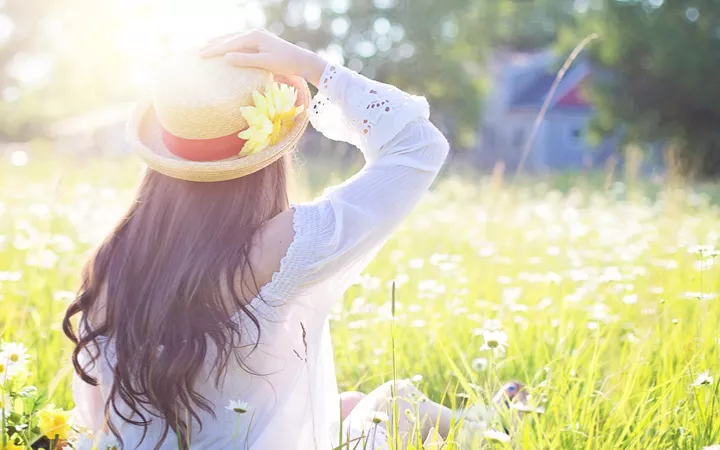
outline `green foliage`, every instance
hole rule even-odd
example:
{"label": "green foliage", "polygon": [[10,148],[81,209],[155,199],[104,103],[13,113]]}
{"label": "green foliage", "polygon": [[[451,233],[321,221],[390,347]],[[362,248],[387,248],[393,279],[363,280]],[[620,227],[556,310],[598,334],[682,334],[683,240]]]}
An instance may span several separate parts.
{"label": "green foliage", "polygon": [[[533,396],[545,406],[545,414],[528,416],[512,428],[513,442],[502,449],[697,449],[720,442],[719,402],[720,352],[717,332],[720,322],[720,260],[713,249],[691,248],[696,244],[718,244],[719,213],[702,194],[661,190],[652,198],[629,193],[617,182],[608,191],[593,187],[588,177],[572,180],[551,180],[561,187],[573,186],[565,195],[548,188],[545,182],[503,187],[476,179],[471,183],[448,177],[428,196],[380,252],[357,285],[353,285],[330,317],[340,390],[372,390],[386,380],[422,375],[420,389],[434,399],[453,406],[462,394],[471,403],[479,402],[503,380],[518,378],[529,383]],[[0,334],[4,341],[22,341],[30,350],[30,383],[43,389],[60,380],[50,400],[64,408],[72,407],[69,385],[69,344],[59,327],[64,308],[78,286],[80,269],[88,254],[129,205],[138,172],[137,164],[89,161],[67,164],[45,158],[31,160],[29,165],[18,169],[0,161],[0,305]],[[508,335],[508,351],[493,357],[482,349],[481,329],[499,325]],[[715,379],[709,384],[692,385],[705,370]]]}
{"label": "green foliage", "polygon": [[500,48],[505,48],[530,51],[547,46],[556,40],[558,32],[562,27],[573,23],[573,9],[576,2],[572,0],[516,0],[494,2],[495,10],[494,19],[487,30],[493,35],[493,43]]}
{"label": "green foliage", "polygon": [[427,96],[433,106],[434,118],[453,140],[453,148],[473,146],[481,114],[483,99],[490,88],[487,67],[488,58],[495,48],[512,49],[534,49],[552,43],[558,26],[571,20],[572,1],[538,0],[534,1],[456,0],[377,0],[373,2],[345,1],[324,2],[320,20],[305,23],[302,18],[307,5],[318,5],[312,1],[282,0],[266,8],[269,28],[292,41],[304,41],[313,50],[341,48],[346,63],[367,75],[395,85],[407,91]]}
{"label": "green foliage", "polygon": [[597,31],[602,37],[588,49],[593,61],[602,69],[607,69],[608,76],[598,79],[591,97],[600,110],[595,122],[596,130],[607,134],[622,128],[630,142],[667,142],[678,152],[686,169],[698,171],[702,174],[720,174],[720,133],[717,125],[720,121],[720,86],[717,82],[717,74],[720,69],[720,6],[716,0],[700,0],[692,2],[658,1],[627,1],[604,0],[580,18],[578,28],[564,33],[563,45],[570,47],[584,34]]}
{"label": "green foliage", "polygon": [[323,4],[319,22],[304,22],[302,18],[307,5],[318,3],[284,0],[266,8],[269,29],[292,41],[302,41],[315,50],[329,49],[336,54],[341,49],[346,64],[370,76],[396,85],[410,92],[427,96],[437,114],[435,118],[457,134],[462,130],[475,130],[480,110],[480,99],[486,88],[486,78],[481,68],[490,48],[490,35],[485,32],[492,25],[492,11],[496,8],[494,2],[457,0],[439,2],[431,0],[384,0],[371,2],[332,2]]}

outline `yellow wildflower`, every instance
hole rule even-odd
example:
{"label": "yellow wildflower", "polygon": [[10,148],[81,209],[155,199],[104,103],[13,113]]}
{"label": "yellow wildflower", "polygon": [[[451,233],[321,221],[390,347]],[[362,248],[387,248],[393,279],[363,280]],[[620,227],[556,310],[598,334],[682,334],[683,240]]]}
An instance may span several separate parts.
{"label": "yellow wildflower", "polygon": [[40,419],[39,424],[40,432],[50,439],[54,439],[56,436],[60,439],[66,439],[70,433],[71,429],[69,422],[71,412],[60,409],[55,409],[53,405],[49,405],[38,413]]}
{"label": "yellow wildflower", "polygon": [[291,130],[295,117],[302,113],[304,107],[295,105],[297,98],[297,93],[294,87],[283,84],[272,82],[265,88],[265,94],[261,95],[257,91],[253,92],[254,106],[241,107],[241,113],[248,123],[249,127],[245,130],[239,133],[238,137],[247,141],[242,150],[242,154],[251,154],[262,150],[268,146],[275,144]]}
{"label": "yellow wildflower", "polygon": [[[12,440],[8,440],[6,446],[5,445],[5,450],[24,450],[27,448],[23,445],[19,445],[15,444]],[[0,447],[2,443],[0,441]]]}

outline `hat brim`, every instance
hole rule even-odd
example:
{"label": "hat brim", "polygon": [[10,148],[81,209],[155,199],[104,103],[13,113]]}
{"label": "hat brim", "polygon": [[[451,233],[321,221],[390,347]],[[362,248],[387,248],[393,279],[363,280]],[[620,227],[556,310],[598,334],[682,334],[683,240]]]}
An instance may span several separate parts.
{"label": "hat brim", "polygon": [[295,87],[297,94],[297,105],[304,105],[304,111],[296,117],[292,128],[279,142],[251,155],[244,156],[240,155],[216,161],[195,161],[184,159],[170,152],[162,141],[162,129],[150,99],[141,100],[128,122],[128,140],[133,151],[138,154],[151,169],[173,178],[189,181],[202,182],[210,182],[225,181],[242,177],[258,171],[268,166],[296,147],[308,124],[309,115],[310,93],[306,82],[302,77],[274,75],[274,80]]}

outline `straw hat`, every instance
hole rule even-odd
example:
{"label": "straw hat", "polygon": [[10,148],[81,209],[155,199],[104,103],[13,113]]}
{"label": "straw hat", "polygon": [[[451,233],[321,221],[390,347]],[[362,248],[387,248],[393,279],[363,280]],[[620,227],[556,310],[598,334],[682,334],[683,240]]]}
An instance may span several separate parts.
{"label": "straw hat", "polygon": [[[211,182],[235,179],[261,170],[295,148],[307,125],[310,94],[305,80],[299,77],[274,75],[261,69],[235,67],[222,58],[202,58],[192,53],[185,53],[169,60],[158,73],[152,97],[141,101],[134,111],[128,124],[128,137],[132,148],[149,167],[167,176],[188,181]],[[295,118],[290,130],[275,143],[255,153],[243,155],[244,140],[238,137],[238,133],[249,127],[240,111],[241,107],[253,105],[253,90],[263,94],[267,85],[273,81],[293,86],[297,93],[296,105],[305,107]]]}

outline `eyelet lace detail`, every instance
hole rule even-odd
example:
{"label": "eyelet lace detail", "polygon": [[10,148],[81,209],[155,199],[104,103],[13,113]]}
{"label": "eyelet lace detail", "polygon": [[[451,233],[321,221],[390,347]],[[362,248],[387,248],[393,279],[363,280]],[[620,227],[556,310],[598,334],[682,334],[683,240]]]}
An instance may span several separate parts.
{"label": "eyelet lace detail", "polygon": [[378,149],[394,136],[408,123],[421,116],[429,117],[429,106],[424,98],[409,95],[392,86],[368,79],[344,67],[328,64],[322,76],[318,93],[312,101],[310,121],[316,129],[330,139],[352,143],[365,152],[369,148]]}

